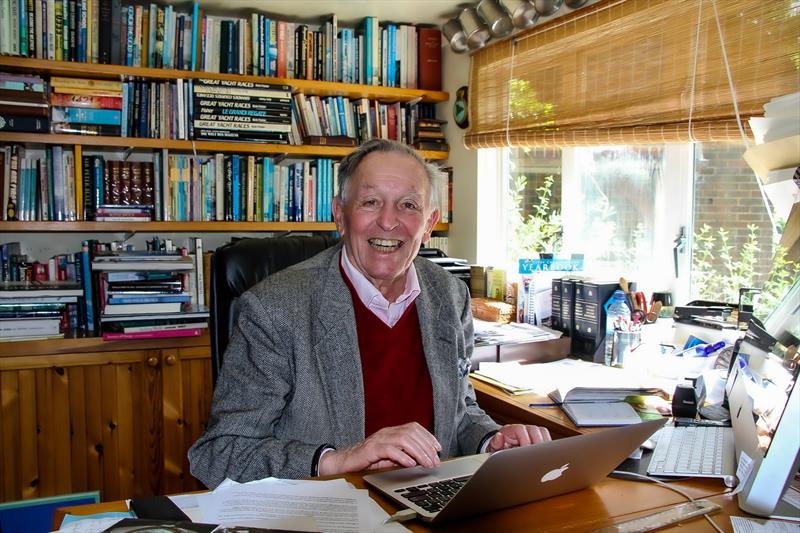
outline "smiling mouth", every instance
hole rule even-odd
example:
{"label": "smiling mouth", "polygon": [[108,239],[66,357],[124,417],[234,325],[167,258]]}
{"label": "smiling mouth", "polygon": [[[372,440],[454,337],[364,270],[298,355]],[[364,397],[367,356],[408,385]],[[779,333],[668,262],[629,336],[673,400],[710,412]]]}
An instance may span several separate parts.
{"label": "smiling mouth", "polygon": [[403,242],[399,240],[393,239],[380,239],[374,238],[368,240],[370,247],[374,248],[380,251],[389,252],[394,251],[398,249],[402,246]]}

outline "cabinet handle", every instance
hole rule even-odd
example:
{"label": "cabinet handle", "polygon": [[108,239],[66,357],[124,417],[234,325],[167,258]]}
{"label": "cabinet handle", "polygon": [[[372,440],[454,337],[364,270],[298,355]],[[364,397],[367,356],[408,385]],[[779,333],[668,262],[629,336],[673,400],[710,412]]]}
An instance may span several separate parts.
{"label": "cabinet handle", "polygon": [[158,357],[154,356],[152,356],[147,359],[147,363],[150,367],[154,367],[158,366],[159,361]]}
{"label": "cabinet handle", "polygon": [[169,354],[171,355],[166,356],[165,359],[165,363],[169,366],[173,366],[177,361],[177,359],[175,355]]}

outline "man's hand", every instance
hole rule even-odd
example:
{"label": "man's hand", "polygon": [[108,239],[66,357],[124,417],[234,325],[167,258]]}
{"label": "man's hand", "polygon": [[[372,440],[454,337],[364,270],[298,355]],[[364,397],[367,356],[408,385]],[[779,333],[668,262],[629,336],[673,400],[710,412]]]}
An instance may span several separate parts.
{"label": "man's hand", "polygon": [[486,450],[488,452],[495,452],[500,450],[551,441],[550,433],[546,428],[532,425],[514,424],[510,424],[502,427],[490,440]]}
{"label": "man's hand", "polygon": [[363,442],[343,450],[335,450],[324,453],[320,461],[318,470],[320,475],[331,475],[364,470],[370,468],[383,468],[393,466],[408,467],[418,465],[431,468],[440,465],[438,454],[442,448],[434,436],[417,422],[411,422],[404,425],[384,428],[371,435]]}

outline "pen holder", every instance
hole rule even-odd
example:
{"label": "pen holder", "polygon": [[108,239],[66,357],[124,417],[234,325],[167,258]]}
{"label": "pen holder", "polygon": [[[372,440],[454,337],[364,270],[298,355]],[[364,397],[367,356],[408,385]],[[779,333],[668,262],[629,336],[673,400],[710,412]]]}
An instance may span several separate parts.
{"label": "pen holder", "polygon": [[612,366],[622,367],[628,354],[641,343],[641,331],[614,331],[612,342]]}

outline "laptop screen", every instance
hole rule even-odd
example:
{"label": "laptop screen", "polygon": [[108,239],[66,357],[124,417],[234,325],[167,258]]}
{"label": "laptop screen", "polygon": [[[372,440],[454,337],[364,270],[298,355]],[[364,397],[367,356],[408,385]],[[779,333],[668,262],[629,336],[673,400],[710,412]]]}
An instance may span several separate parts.
{"label": "laptop screen", "polygon": [[776,514],[791,516],[785,509],[777,511],[782,496],[798,465],[800,458],[800,386],[796,386],[798,374],[798,349],[800,334],[800,281],[796,281],[763,321],[753,320],[744,338],[739,344],[726,385],[726,389],[734,432],[738,467],[737,474],[744,486],[739,496],[739,507],[754,514],[769,516]]}

